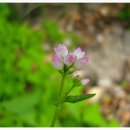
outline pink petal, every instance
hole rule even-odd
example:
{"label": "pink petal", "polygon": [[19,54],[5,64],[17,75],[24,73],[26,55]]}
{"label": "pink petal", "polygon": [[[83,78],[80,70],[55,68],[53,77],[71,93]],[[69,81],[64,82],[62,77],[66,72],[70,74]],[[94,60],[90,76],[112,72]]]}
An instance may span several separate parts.
{"label": "pink petal", "polygon": [[81,48],[79,47],[74,51],[73,55],[74,53],[77,57],[77,59],[83,58],[85,54],[85,52],[82,52]]}
{"label": "pink petal", "polygon": [[55,54],[56,55],[53,55],[52,59],[52,63],[54,67],[58,70],[62,70],[63,68],[63,64],[62,60],[59,56]]}
{"label": "pink petal", "polygon": [[64,59],[64,63],[69,66],[74,63],[75,59],[76,61],[76,56],[72,54],[68,54]]}
{"label": "pink petal", "polygon": [[67,47],[63,44],[61,44],[55,48],[54,49],[56,54],[62,57],[66,57],[64,56],[68,55],[68,51]]}
{"label": "pink petal", "polygon": [[89,58],[86,56],[84,56],[84,57],[76,60],[75,64],[74,64],[77,69],[82,69],[87,65]]}

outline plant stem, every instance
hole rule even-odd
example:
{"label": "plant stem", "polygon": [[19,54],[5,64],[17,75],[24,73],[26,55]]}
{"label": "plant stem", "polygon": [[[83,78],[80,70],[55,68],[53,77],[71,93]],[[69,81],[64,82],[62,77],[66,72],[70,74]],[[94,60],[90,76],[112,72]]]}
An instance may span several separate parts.
{"label": "plant stem", "polygon": [[64,101],[64,100],[72,90],[74,87],[73,85],[65,94],[62,100]]}
{"label": "plant stem", "polygon": [[64,74],[63,73],[62,78],[59,91],[58,98],[57,99],[55,112],[52,120],[51,127],[54,127],[56,120],[57,117],[60,109],[61,98],[63,90],[65,79],[66,75]]}

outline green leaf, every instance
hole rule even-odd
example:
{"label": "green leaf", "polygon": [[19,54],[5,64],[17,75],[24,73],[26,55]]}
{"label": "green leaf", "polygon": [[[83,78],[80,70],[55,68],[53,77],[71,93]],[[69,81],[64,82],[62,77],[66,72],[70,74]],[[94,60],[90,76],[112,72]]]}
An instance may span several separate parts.
{"label": "green leaf", "polygon": [[86,99],[92,98],[92,97],[96,95],[97,94],[83,94],[83,95],[69,96],[66,97],[63,102],[67,102],[74,103],[85,100]]}
{"label": "green leaf", "polygon": [[82,107],[83,122],[85,123],[85,127],[86,126],[90,125],[88,126],[99,127],[119,127],[119,122],[115,119],[113,118],[115,117],[111,117],[111,119],[107,120],[106,119],[103,115],[101,111],[101,108],[99,103],[97,102],[96,102],[92,104],[85,104],[84,108]]}
{"label": "green leaf", "polygon": [[100,110],[100,106],[99,103],[95,103],[91,104],[87,104],[86,107],[85,106],[83,113],[84,111],[83,116],[83,122],[84,120],[85,124],[89,124],[91,126],[99,127],[103,127],[108,126],[107,121],[106,123],[105,119],[102,114]]}
{"label": "green leaf", "polygon": [[39,93],[38,91],[27,95],[26,95],[19,97],[16,98],[11,100],[2,102],[0,107],[1,107],[7,110],[8,111],[18,114],[23,114],[24,112],[24,114],[34,110],[35,106],[38,104],[39,100]]}

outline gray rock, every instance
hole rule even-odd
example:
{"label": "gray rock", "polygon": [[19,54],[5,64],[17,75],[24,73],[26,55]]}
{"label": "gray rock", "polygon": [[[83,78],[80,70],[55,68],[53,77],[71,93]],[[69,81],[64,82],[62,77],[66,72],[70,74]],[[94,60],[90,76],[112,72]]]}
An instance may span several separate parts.
{"label": "gray rock", "polygon": [[[126,31],[122,29],[119,25],[113,27],[104,29],[104,31],[100,34],[97,35],[96,43],[92,46],[90,46],[87,50],[87,54],[90,58],[90,59],[89,63],[84,72],[85,74],[87,70],[87,75],[91,75],[90,76],[93,74],[97,75],[99,81],[106,79],[104,80],[113,81],[119,81],[123,79],[122,75],[126,75],[124,74],[123,74],[126,66],[124,66],[124,65],[126,61],[129,63],[130,63],[130,57],[129,59],[130,53],[130,31]],[[126,74],[127,72],[127,76],[126,79],[129,80],[130,80],[130,68],[128,68]]]}

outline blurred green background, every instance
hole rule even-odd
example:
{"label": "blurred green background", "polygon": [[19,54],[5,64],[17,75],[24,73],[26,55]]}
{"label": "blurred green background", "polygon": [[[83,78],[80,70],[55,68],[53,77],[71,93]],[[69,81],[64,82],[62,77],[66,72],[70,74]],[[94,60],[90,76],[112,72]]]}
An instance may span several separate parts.
{"label": "blurred green background", "polygon": [[[64,42],[68,46],[72,49],[78,46],[80,46],[86,50],[89,46],[93,45],[91,39],[90,42],[88,37],[94,33],[88,33],[86,35],[83,29],[89,26],[82,21],[87,18],[84,16],[79,16],[82,14],[82,10],[90,9],[90,14],[86,16],[92,16],[91,13],[94,14],[89,7],[93,7],[92,6],[98,10],[100,8],[94,4],[85,4],[88,6],[86,8],[84,4],[30,4],[2,4],[1,2],[0,7],[0,127],[49,127],[53,114],[55,107],[55,102],[60,81],[60,76],[58,72],[54,69],[51,63],[51,57],[53,53],[53,48],[56,44]],[[106,108],[110,109],[111,104],[107,103],[111,101],[111,96],[102,97],[103,102],[98,100],[88,103],[85,101],[74,104],[67,103],[63,105],[60,113],[59,118],[56,123],[56,126],[61,127],[111,127],[130,126],[130,119],[128,116],[127,120],[122,121],[123,117],[119,118],[113,114],[107,113],[110,117],[106,119],[106,115],[101,111],[101,107],[105,104],[110,104]],[[125,4],[117,4],[116,7],[120,9],[115,13],[115,16],[111,16],[111,13],[105,16],[100,16],[94,15],[95,19],[90,17],[88,23],[92,23],[92,26],[96,26],[93,21],[105,17],[105,26],[109,23],[108,19],[114,22],[119,21],[122,28],[129,31],[129,26],[128,22],[130,18],[130,14],[129,5]],[[127,88],[126,93],[129,93],[129,80],[122,79],[121,82],[116,83],[122,85],[121,89]],[[92,79],[87,87],[92,88],[97,85],[97,79],[95,80],[96,76],[92,74],[90,77]],[[73,93],[82,93],[86,91],[85,87],[82,87],[78,89]],[[66,86],[72,85],[69,78],[66,82]],[[107,6],[112,8],[116,5],[109,4]],[[78,10],[76,14],[72,12],[75,10]],[[69,12],[73,14],[72,16],[69,16]],[[70,21],[69,24],[67,23],[69,18]],[[116,111],[120,108],[117,107],[115,111]],[[103,21],[101,19],[100,24]],[[128,110],[128,115],[130,114]],[[122,122],[126,122],[123,124]],[[74,26],[67,26],[72,25]]]}

